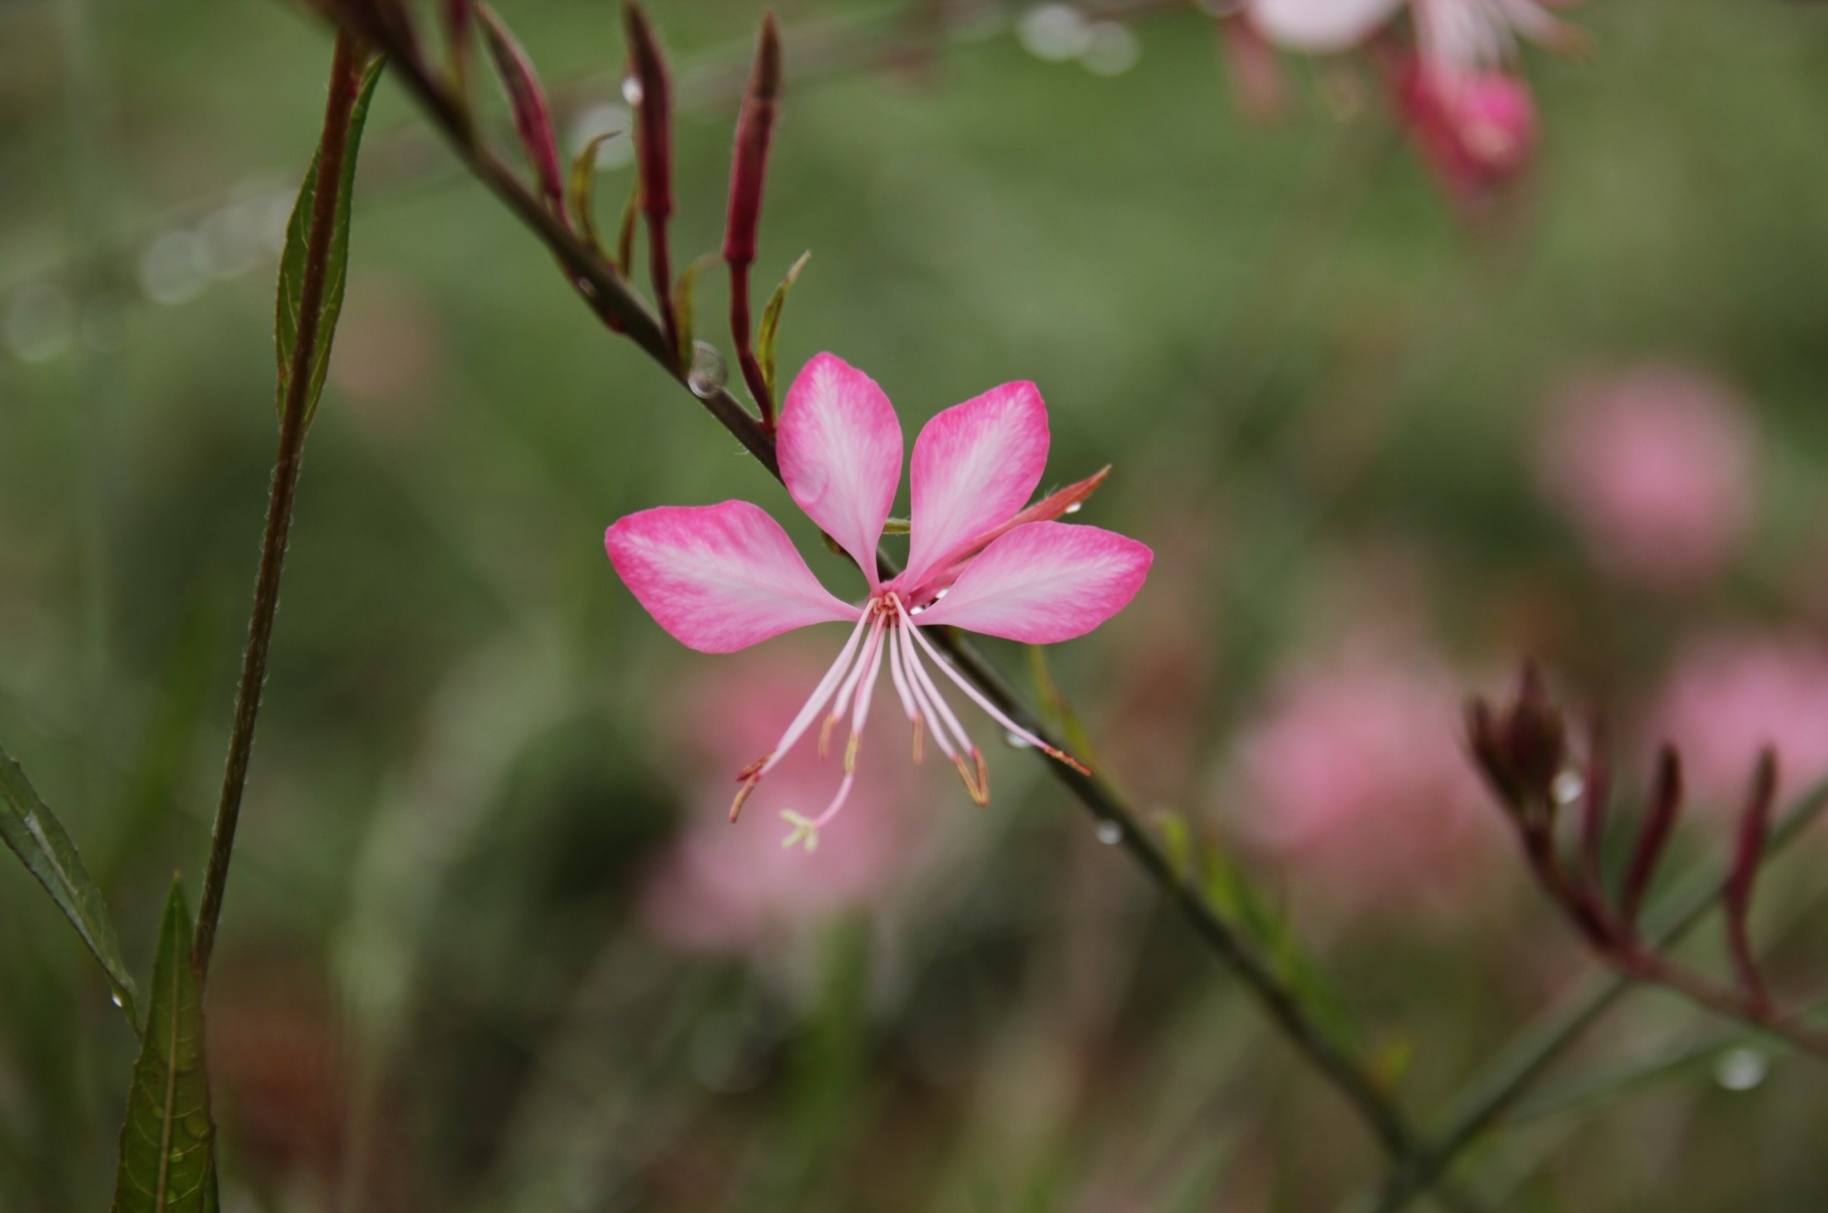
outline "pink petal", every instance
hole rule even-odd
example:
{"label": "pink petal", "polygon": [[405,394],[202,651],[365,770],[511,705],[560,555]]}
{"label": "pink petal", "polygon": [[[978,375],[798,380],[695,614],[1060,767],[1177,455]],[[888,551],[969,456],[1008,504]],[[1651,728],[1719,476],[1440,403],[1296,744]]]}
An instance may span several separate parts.
{"label": "pink petal", "polygon": [[780,525],[761,508],[749,502],[734,500],[706,507],[660,507],[628,515],[607,529],[605,540],[609,558],[626,585],[657,622],[679,641],[701,652],[723,653],[738,650],[792,629],[816,623],[859,619],[859,609],[835,599],[815,578]]}
{"label": "pink petal", "polygon": [[1011,518],[1028,500],[1040,482],[1049,450],[1047,410],[1034,383],[1008,383],[939,413],[922,429],[914,448],[911,472],[912,511],[909,562],[904,584],[916,585],[959,546]]}
{"label": "pink petal", "polygon": [[777,449],[782,478],[795,502],[829,535],[858,562],[873,588],[876,584],[876,548],[899,484],[903,442],[899,421],[889,400],[874,381],[833,354],[821,353],[808,362],[789,389],[780,418]]}
{"label": "pink petal", "polygon": [[976,632],[1034,644],[1056,643],[1088,633],[1123,609],[1142,586],[1154,555],[1144,544],[1101,528],[1039,521],[1016,528],[994,541],[966,566],[943,598],[919,614],[918,624],[950,624]]}
{"label": "pink petal", "polygon": [[1342,50],[1362,42],[1391,18],[1403,0],[1249,0],[1247,11],[1251,22],[1266,40],[1286,49],[1309,52],[1329,52]]}

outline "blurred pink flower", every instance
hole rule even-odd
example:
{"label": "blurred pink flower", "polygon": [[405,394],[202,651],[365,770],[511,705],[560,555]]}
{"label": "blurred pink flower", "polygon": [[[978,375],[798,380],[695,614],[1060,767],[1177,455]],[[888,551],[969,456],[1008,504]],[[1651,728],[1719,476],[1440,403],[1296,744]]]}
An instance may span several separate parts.
{"label": "blurred pink flower", "polygon": [[1468,891],[1470,881],[1506,843],[1503,826],[1463,752],[1459,684],[1429,659],[1355,653],[1340,661],[1295,669],[1275,687],[1267,714],[1246,732],[1240,744],[1241,825],[1252,847],[1286,865],[1301,888],[1353,908],[1450,904]]}
{"label": "blurred pink flower", "polygon": [[1429,70],[1419,58],[1400,66],[1394,81],[1399,112],[1425,163],[1447,191],[1464,209],[1479,210],[1530,166],[1535,151],[1537,128],[1535,101],[1525,81],[1497,69],[1457,73]]}
{"label": "blurred pink flower", "polygon": [[1691,803],[1706,810],[1733,813],[1745,799],[1759,752],[1766,744],[1777,748],[1782,786],[1797,791],[1828,776],[1828,648],[1802,635],[1740,633],[1718,635],[1695,642],[1680,654],[1646,716],[1646,743],[1672,742],[1680,751]]}
{"label": "blurred pink flower", "polygon": [[1246,10],[1252,24],[1272,42],[1291,50],[1313,53],[1335,52],[1362,44],[1392,21],[1403,6],[1410,9],[1420,56],[1431,72],[1447,74],[1471,73],[1499,65],[1514,54],[1519,36],[1541,43],[1566,47],[1578,40],[1575,31],[1552,14],[1551,5],[1540,0],[1247,0]]}
{"label": "blurred pink flower", "polygon": [[[799,655],[766,654],[743,658],[689,689],[678,700],[675,719],[690,811],[680,832],[647,873],[637,901],[641,919],[654,937],[684,950],[744,952],[759,949],[792,930],[885,901],[917,866],[924,851],[913,808],[923,779],[918,769],[906,764],[875,764],[860,771],[852,796],[863,808],[824,832],[816,860],[797,848],[787,848],[765,816],[729,821],[729,770],[774,740],[781,714],[792,712],[824,671],[821,663]],[[756,797],[785,810],[829,798],[836,756],[822,761],[810,745],[786,756]],[[869,729],[871,743],[895,745],[893,730],[880,723]]]}
{"label": "blurred pink flower", "polygon": [[1539,476],[1547,493],[1579,529],[1595,560],[1613,573],[1665,588],[1689,587],[1718,575],[1730,560],[1750,524],[1755,506],[1756,442],[1743,404],[1732,390],[1704,374],[1676,365],[1646,364],[1616,373],[1585,376],[1563,391],[1542,444]]}

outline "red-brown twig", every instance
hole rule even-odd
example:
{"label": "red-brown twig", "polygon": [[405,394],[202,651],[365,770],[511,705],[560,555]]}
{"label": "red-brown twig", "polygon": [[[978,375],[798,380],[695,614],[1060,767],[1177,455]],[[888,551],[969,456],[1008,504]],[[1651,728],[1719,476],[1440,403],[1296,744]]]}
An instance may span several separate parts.
{"label": "red-brown twig", "polygon": [[1751,945],[1748,921],[1753,891],[1762,866],[1777,783],[1776,758],[1769,750],[1762,754],[1742,816],[1733,861],[1721,894],[1736,981],[1718,981],[1682,965],[1639,932],[1639,914],[1681,812],[1682,784],[1679,756],[1670,746],[1660,752],[1649,802],[1617,904],[1608,902],[1599,858],[1608,770],[1598,729],[1594,731],[1586,770],[1579,873],[1571,872],[1555,839],[1556,781],[1568,762],[1558,712],[1548,703],[1539,679],[1528,671],[1513,705],[1500,711],[1476,702],[1469,713],[1472,753],[1517,829],[1531,870],[1547,894],[1604,961],[1626,977],[1666,988],[1709,1010],[1769,1032],[1806,1052],[1828,1061],[1828,1032],[1800,1022],[1796,1013],[1779,1008],[1770,997]]}

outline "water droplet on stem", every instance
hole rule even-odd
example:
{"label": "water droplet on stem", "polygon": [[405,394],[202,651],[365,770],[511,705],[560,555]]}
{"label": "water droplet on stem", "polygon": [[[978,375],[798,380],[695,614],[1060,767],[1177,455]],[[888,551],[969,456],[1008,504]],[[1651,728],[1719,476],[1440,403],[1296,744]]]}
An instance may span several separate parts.
{"label": "water droplet on stem", "polygon": [[716,395],[723,389],[728,379],[728,372],[725,360],[717,348],[703,341],[694,341],[693,358],[686,379],[688,388],[700,399],[707,399]]}

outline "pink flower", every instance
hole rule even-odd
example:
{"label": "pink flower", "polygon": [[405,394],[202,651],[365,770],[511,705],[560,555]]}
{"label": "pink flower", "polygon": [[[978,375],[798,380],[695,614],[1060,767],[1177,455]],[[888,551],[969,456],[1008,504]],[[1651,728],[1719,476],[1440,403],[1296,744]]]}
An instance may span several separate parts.
{"label": "pink flower", "polygon": [[1493,195],[1520,175],[1533,159],[1537,130],[1535,101],[1523,80],[1495,69],[1461,73],[1430,70],[1419,59],[1402,65],[1395,81],[1398,108],[1426,164],[1445,188],[1465,208],[1475,210],[1489,202]]}
{"label": "pink flower", "polygon": [[1284,862],[1325,897],[1353,908],[1450,901],[1504,843],[1502,826],[1462,751],[1458,686],[1452,677],[1425,660],[1399,663],[1387,657],[1358,654],[1338,662],[1294,670],[1276,686],[1269,711],[1240,741],[1241,825],[1254,847]]}
{"label": "pink flower", "polygon": [[914,735],[916,759],[926,734],[953,763],[975,801],[989,798],[983,757],[942,695],[921,654],[1009,734],[1067,763],[1072,760],[1020,727],[952,668],[922,631],[939,623],[1036,645],[1083,636],[1120,611],[1141,587],[1153,557],[1148,547],[1112,532],[1051,521],[1079,504],[1102,479],[1102,473],[1023,509],[1042,478],[1049,443],[1046,407],[1033,383],[1009,383],[936,415],[919,434],[912,458],[908,569],[885,584],[874,559],[899,485],[904,443],[895,409],[875,382],[834,355],[820,353],[804,367],[787,394],[780,418],[777,451],[782,478],[796,504],[858,563],[869,588],[863,605],[847,605],[821,586],[778,523],[754,504],[736,500],[706,507],[661,507],[626,516],[607,529],[606,548],[617,573],[655,620],[677,640],[702,652],[727,653],[816,622],[850,622],[850,639],[772,749],[740,772],[733,818],[755,786],[787,756],[823,710],[819,750],[847,715],[851,722],[838,789],[819,814],[782,813],[793,829],[785,845],[803,842],[809,852],[853,791],[863,730],[884,661]]}
{"label": "pink flower", "polygon": [[[677,714],[686,725],[686,747],[694,777],[685,789],[695,811],[646,877],[639,900],[640,916],[655,936],[680,949],[743,952],[763,947],[785,932],[880,902],[918,865],[921,849],[909,811],[917,797],[913,769],[883,764],[861,770],[853,798],[867,808],[851,828],[833,832],[821,849],[821,862],[811,870],[772,834],[751,823],[728,824],[727,772],[773,741],[780,716],[795,710],[818,666],[800,658],[771,655],[745,657],[736,668],[722,668],[681,698]],[[800,747],[782,761],[763,793],[785,804],[827,794],[829,776],[810,747]],[[871,742],[882,740],[880,719],[868,732]],[[724,773],[697,779],[701,771]]]}
{"label": "pink flower", "polygon": [[1419,53],[1429,72],[1453,75],[1472,73],[1499,65],[1514,54],[1519,35],[1537,42],[1566,45],[1576,39],[1573,30],[1554,16],[1545,0],[1246,0],[1250,21],[1271,41],[1291,50],[1313,53],[1335,52],[1362,44],[1390,22],[1405,5],[1411,10]]}
{"label": "pink flower", "polygon": [[1694,803],[1722,811],[1735,811],[1744,801],[1759,753],[1767,745],[1776,747],[1783,784],[1794,789],[1809,786],[1828,776],[1828,649],[1804,636],[1745,634],[1708,637],[1681,653],[1647,715],[1647,743],[1671,742],[1682,755],[1684,777]]}
{"label": "pink flower", "polygon": [[1741,404],[1731,390],[1703,375],[1679,366],[1649,364],[1614,374],[1585,377],[1565,390],[1542,447],[1541,478],[1547,493],[1577,525],[1598,564],[1617,574],[1668,589],[1706,582],[1723,570],[1746,532],[1754,513],[1755,442]]}

